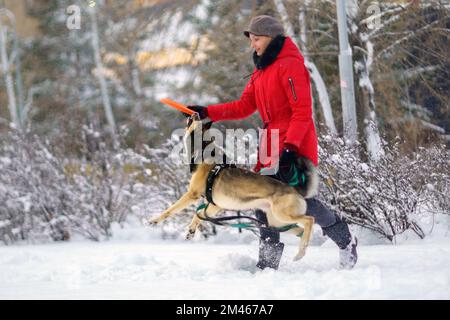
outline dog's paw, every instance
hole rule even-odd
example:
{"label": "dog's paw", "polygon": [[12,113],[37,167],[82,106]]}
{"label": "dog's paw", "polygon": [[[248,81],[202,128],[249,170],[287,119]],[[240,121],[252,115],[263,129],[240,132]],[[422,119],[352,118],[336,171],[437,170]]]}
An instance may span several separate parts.
{"label": "dog's paw", "polygon": [[153,218],[151,219],[147,219],[145,224],[148,226],[155,226],[160,222],[158,218]]}
{"label": "dog's paw", "polygon": [[299,254],[298,254],[294,257],[293,261],[297,261],[301,260],[304,256],[304,253],[303,255]]}
{"label": "dog's paw", "polygon": [[293,260],[296,261],[298,261],[302,259],[305,255],[305,251],[303,249],[301,252],[300,250],[296,256],[295,256]]}
{"label": "dog's paw", "polygon": [[193,239],[195,234],[195,230],[188,230],[188,231],[185,237],[185,240],[191,240]]}

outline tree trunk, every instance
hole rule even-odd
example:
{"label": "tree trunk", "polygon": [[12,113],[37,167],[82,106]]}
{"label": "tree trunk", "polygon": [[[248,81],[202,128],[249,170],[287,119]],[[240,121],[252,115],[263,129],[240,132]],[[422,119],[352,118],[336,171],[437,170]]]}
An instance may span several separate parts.
{"label": "tree trunk", "polygon": [[355,97],[359,115],[358,124],[358,128],[363,131],[360,136],[364,136],[366,148],[370,160],[377,161],[384,153],[381,141],[376,112],[375,95],[373,85],[370,76],[370,71],[373,60],[373,46],[365,33],[359,33],[353,37],[354,41],[351,46],[354,48],[363,48],[366,50],[355,50],[355,63],[354,74],[357,85],[355,89],[356,91]]}
{"label": "tree trunk", "polygon": [[[290,36],[297,46],[301,48],[305,61],[305,65],[309,70],[312,79],[319,97],[319,101],[324,117],[326,126],[330,132],[334,134],[337,132],[332,111],[328,92],[324,81],[319,71],[314,63],[310,60],[306,44],[307,44],[306,31],[306,24],[304,10],[306,9],[301,10],[299,16],[299,20],[301,31],[301,47],[295,37],[292,24],[290,23],[286,8],[281,0],[273,0],[278,12],[282,18],[282,21],[287,35]],[[304,6],[306,6],[309,1],[306,1]]]}
{"label": "tree trunk", "polygon": [[89,8],[88,10],[91,20],[92,34],[91,41],[94,52],[95,63],[97,71],[96,74],[99,80],[105,114],[113,137],[115,137],[116,127],[113,113],[108,92],[107,85],[104,73],[104,68],[101,60],[99,40],[98,27],[96,15],[95,8]]}
{"label": "tree trunk", "polygon": [[328,129],[331,133],[336,134],[337,132],[335,125],[334,118],[332,112],[331,105],[328,92],[324,81],[321,75],[314,62],[310,59],[307,47],[307,32],[305,15],[306,11],[306,8],[310,1],[306,0],[304,4],[304,8],[300,11],[299,18],[300,30],[301,46],[303,54],[305,59],[305,63],[306,67],[310,70],[310,74],[316,89],[319,99],[326,125]]}
{"label": "tree trunk", "polygon": [[10,116],[11,120],[17,128],[21,128],[19,117],[17,110],[16,98],[15,96],[14,87],[13,82],[14,84],[13,78],[11,74],[9,61],[6,47],[7,43],[7,28],[2,25],[0,20],[0,52],[2,68],[4,75],[6,85],[8,100],[8,104]]}

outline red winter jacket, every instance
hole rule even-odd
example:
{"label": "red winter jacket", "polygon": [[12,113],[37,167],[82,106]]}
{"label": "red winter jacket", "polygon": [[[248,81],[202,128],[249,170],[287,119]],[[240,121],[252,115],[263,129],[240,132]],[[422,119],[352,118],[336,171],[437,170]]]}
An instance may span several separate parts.
{"label": "red winter jacket", "polygon": [[[299,50],[291,39],[287,37],[276,59],[270,65],[260,70],[255,70],[240,99],[232,102],[208,106],[208,115],[212,121],[231,120],[246,118],[258,110],[263,121],[268,130],[268,135],[261,138],[260,145],[260,154],[262,148],[268,148],[267,155],[271,155],[270,130],[279,129],[279,154],[280,156],[285,142],[298,147],[298,154],[309,159],[317,166],[318,162],[318,146],[316,133],[312,115],[312,103],[309,72],[304,65],[304,60]],[[270,166],[270,164],[262,164],[259,159],[254,170],[258,172],[261,168]]]}

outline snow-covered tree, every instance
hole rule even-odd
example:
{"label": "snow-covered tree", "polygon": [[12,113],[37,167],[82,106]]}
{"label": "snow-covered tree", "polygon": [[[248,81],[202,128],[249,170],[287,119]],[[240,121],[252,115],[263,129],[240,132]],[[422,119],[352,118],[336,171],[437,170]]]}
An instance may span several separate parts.
{"label": "snow-covered tree", "polygon": [[[353,55],[358,124],[360,141],[370,159],[376,160],[382,153],[381,134],[387,134],[393,139],[398,132],[394,134],[389,130],[399,128],[400,120],[407,112],[400,100],[421,99],[407,88],[412,83],[419,83],[414,87],[428,88],[428,97],[435,96],[432,101],[447,101],[442,90],[448,87],[444,79],[448,64],[445,53],[449,49],[444,35],[448,30],[448,6],[448,2],[428,1],[417,2],[413,1],[402,2],[394,1],[379,2],[367,1],[347,1],[348,32]],[[294,35],[294,39],[300,39],[299,43],[306,59],[311,51],[314,55],[318,69],[326,70],[323,75],[332,105],[340,105],[336,88],[339,88],[337,53],[338,44],[335,1],[290,1],[274,0],[277,10],[288,32]],[[431,83],[438,73],[442,74],[440,84]],[[316,89],[320,80],[314,81],[314,67],[309,67]],[[433,50],[427,50],[425,42],[432,46]],[[341,115],[335,111],[334,115],[338,121]],[[327,129],[332,132],[329,123]],[[377,108],[378,103],[382,108]]]}
{"label": "snow-covered tree", "polygon": [[8,36],[13,33],[8,32],[12,27],[5,23],[7,17],[10,21],[8,22],[15,24],[15,17],[10,11],[0,7],[0,64],[6,86],[8,99],[8,105],[10,120],[19,129],[21,125],[17,103],[16,94],[14,88],[14,81],[12,73],[13,69],[13,65],[15,58],[14,56],[18,54],[17,50],[8,50],[9,44],[13,41],[9,41]]}
{"label": "snow-covered tree", "polygon": [[341,138],[331,135],[326,135],[320,139],[321,175],[323,182],[321,196],[330,206],[339,212],[351,223],[356,224],[376,232],[392,241],[400,234],[407,230],[411,230],[421,238],[427,236],[418,223],[423,214],[428,216],[443,212],[443,203],[448,202],[449,198],[445,193],[448,188],[448,180],[450,172],[449,152],[442,146],[436,146],[429,149],[424,149],[413,155],[405,156],[400,154],[398,142],[392,145],[384,142],[383,146],[385,153],[375,162],[368,163],[361,161],[358,155],[358,146],[348,145]]}
{"label": "snow-covered tree", "polygon": [[105,77],[105,72],[102,61],[100,53],[100,43],[98,26],[97,15],[97,6],[95,2],[91,2],[88,6],[87,10],[91,19],[91,39],[92,47],[94,54],[96,68],[95,72],[97,77],[99,80],[103,106],[110,130],[113,136],[115,135],[116,131],[116,125],[108,91],[107,85]]}
{"label": "snow-covered tree", "polygon": [[294,27],[290,20],[287,10],[282,0],[274,0],[275,5],[285,27],[286,32],[294,41],[301,50],[305,60],[305,65],[310,72],[310,76],[316,89],[320,104],[328,131],[334,134],[337,133],[329,96],[327,88],[319,70],[309,55],[308,46],[308,34],[306,18],[308,13],[308,8],[311,3],[310,0],[305,0],[299,11],[298,16],[298,21],[300,29],[299,37],[296,37],[294,33]]}
{"label": "snow-covered tree", "polygon": [[[394,1],[378,2],[374,3],[370,1],[348,1],[347,7],[349,31],[354,60],[355,83],[357,87],[356,94],[359,115],[359,125],[364,132],[366,148],[371,159],[377,160],[383,153],[380,135],[381,130],[380,123],[380,113],[377,109],[377,99],[382,93],[376,91],[376,81],[380,82],[381,71],[384,65],[392,66],[391,70],[406,71],[409,67],[403,64],[401,60],[392,60],[395,52],[404,50],[403,46],[427,33],[429,37],[434,37],[440,33],[439,26],[445,27],[446,16],[437,17],[433,22],[423,18],[429,9],[440,11],[446,11],[444,2],[430,1],[424,1],[418,2],[414,1],[402,2]],[[416,21],[414,28],[409,29],[409,21]],[[417,70],[424,67],[418,63]]]}

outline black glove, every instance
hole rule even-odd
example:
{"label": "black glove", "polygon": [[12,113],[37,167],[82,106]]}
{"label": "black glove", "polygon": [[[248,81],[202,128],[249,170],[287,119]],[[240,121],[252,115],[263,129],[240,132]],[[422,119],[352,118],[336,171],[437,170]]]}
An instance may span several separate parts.
{"label": "black glove", "polygon": [[[199,114],[200,120],[202,120],[208,117],[207,107],[202,106],[198,105],[193,105],[191,106],[187,106],[189,109]],[[184,113],[185,116],[187,117],[191,116],[189,115]]]}
{"label": "black glove", "polygon": [[285,144],[279,163],[279,170],[277,176],[280,180],[290,185],[295,187],[302,186],[305,182],[305,176],[303,171],[298,166],[298,157],[297,148],[294,146],[289,144]]}

